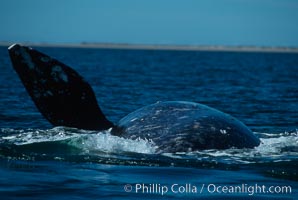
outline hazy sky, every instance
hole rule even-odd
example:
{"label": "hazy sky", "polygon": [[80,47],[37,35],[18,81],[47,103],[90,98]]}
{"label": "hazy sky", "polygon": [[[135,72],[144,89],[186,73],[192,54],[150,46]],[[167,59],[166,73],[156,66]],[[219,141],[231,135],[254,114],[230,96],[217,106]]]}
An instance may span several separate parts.
{"label": "hazy sky", "polygon": [[0,0],[0,41],[19,42],[77,43],[82,42],[124,43],[145,44],[177,44],[200,45],[249,45],[272,46],[293,46],[298,47],[298,0]]}

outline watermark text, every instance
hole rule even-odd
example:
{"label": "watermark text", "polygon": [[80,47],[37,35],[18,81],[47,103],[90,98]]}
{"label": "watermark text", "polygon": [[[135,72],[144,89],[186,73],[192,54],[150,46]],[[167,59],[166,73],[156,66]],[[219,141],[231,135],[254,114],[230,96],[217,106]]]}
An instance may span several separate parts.
{"label": "watermark text", "polygon": [[183,184],[179,183],[168,184],[170,185],[155,183],[137,183],[133,184],[127,184],[123,187],[125,192],[140,194],[157,194],[161,195],[172,194],[201,194],[205,193],[212,194],[246,194],[250,196],[257,194],[292,194],[292,187],[288,185],[272,185],[270,186],[262,184],[246,184],[230,185],[214,184],[210,183],[208,184],[201,183],[203,184],[197,184],[187,183]]}

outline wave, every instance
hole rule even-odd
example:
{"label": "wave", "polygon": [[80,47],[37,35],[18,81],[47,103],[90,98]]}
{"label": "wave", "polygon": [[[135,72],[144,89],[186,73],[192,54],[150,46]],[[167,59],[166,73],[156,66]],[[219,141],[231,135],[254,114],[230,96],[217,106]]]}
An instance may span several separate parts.
{"label": "wave", "polygon": [[50,159],[83,162],[92,162],[114,164],[156,165],[201,166],[205,166],[240,165],[267,163],[298,162],[298,131],[280,133],[276,134],[270,133],[254,133],[260,138],[261,142],[259,146],[252,149],[238,149],[216,150],[215,149],[192,152],[165,153],[161,154],[156,153],[158,148],[151,140],[137,139],[135,140],[123,138],[111,135],[109,130],[101,132],[81,130],[73,128],[60,127],[45,130],[37,129],[14,129],[4,128],[0,129],[0,156],[3,158],[15,159],[38,160]]}

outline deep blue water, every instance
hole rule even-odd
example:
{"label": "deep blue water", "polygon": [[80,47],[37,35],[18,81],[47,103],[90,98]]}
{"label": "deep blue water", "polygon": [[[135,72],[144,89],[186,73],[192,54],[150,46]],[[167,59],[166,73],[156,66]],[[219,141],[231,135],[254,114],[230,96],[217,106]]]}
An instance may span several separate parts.
{"label": "deep blue water", "polygon": [[[6,47],[0,47],[0,195],[1,199],[138,199],[182,199],[297,199],[298,189],[298,85],[298,54],[282,53],[257,53],[138,50],[89,49],[63,48],[36,48],[71,66],[82,75],[93,87],[100,107],[111,121],[116,122],[129,113],[141,107],[158,101],[175,100],[191,101],[205,104],[230,114],[242,121],[261,139],[262,144],[254,149],[209,150],[198,152],[170,154],[156,154],[151,143],[145,140],[135,141],[112,136],[107,132],[100,133],[61,127],[52,127],[38,112],[11,65]],[[214,185],[232,187],[240,186],[249,187],[250,192],[218,193],[212,191]],[[291,192],[267,192],[271,185],[277,190],[284,186],[291,186]],[[251,192],[255,184],[267,187],[265,192]],[[197,190],[174,193],[178,187],[185,188],[187,186]],[[167,193],[153,191],[152,187],[168,189]],[[132,192],[125,192],[124,188],[127,183],[132,186]],[[136,190],[141,184],[148,187],[148,191]],[[170,190],[174,184],[174,191]]]}

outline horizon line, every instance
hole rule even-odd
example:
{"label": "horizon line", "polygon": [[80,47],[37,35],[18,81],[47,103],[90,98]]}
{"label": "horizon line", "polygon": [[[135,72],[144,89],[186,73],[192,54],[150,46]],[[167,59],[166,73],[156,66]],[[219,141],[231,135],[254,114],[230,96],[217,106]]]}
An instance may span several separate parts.
{"label": "horizon line", "polygon": [[45,47],[76,48],[88,48],[109,49],[113,49],[136,50],[166,50],[189,51],[205,51],[236,52],[253,52],[284,53],[298,53],[298,47],[280,46],[268,46],[246,45],[194,45],[180,44],[176,45],[172,44],[144,44],[122,43],[89,42],[71,43],[60,43],[38,42],[16,42],[0,41],[0,46],[9,46],[13,44],[17,43],[28,46],[41,47]]}

